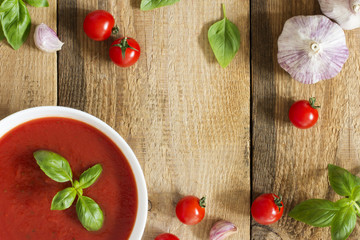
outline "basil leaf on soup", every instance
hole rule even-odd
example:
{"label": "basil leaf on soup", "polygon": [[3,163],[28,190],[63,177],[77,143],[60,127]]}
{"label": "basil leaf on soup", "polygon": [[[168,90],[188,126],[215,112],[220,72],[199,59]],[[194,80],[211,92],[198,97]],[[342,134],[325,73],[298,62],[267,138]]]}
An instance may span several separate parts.
{"label": "basil leaf on soup", "polygon": [[220,65],[224,68],[230,63],[238,51],[240,47],[240,34],[239,30],[236,25],[227,19],[224,5],[223,4],[224,19],[215,23],[209,28],[208,33],[208,39],[216,58]]}
{"label": "basil leaf on soup", "polygon": [[356,177],[346,170],[337,166],[330,164],[328,166],[328,172],[330,184],[334,191],[338,194],[342,196],[350,196],[352,193],[352,191],[355,186],[360,185],[360,178]]}
{"label": "basil leaf on soup", "polygon": [[44,150],[39,150],[35,152],[34,151],[34,156],[38,164],[43,172],[49,177],[55,181],[60,182],[64,182],[71,181],[72,183],[72,172],[69,164],[67,160],[58,154],[55,153],[50,151]]}
{"label": "basil leaf on soup", "polygon": [[28,4],[34,7],[48,7],[49,5],[48,1],[46,0],[25,0]]}
{"label": "basil leaf on soup", "polygon": [[82,196],[78,198],[76,206],[76,210],[78,217],[84,228],[88,230],[89,231],[96,231],[100,229],[103,225],[104,218],[103,213],[100,207],[94,200],[90,198],[85,196]]}
{"label": "basil leaf on soup", "polygon": [[354,229],[356,224],[356,214],[354,208],[351,206],[343,208],[335,215],[335,216],[331,225],[331,234],[332,240],[343,240],[347,239]]}
{"label": "basil leaf on soup", "polygon": [[144,11],[150,10],[161,7],[174,4],[175,3],[181,1],[179,0],[142,0],[141,4],[140,9]]}
{"label": "basil leaf on soup", "polygon": [[4,35],[9,43],[15,50],[19,49],[21,45],[25,42],[30,32],[31,23],[31,19],[28,11],[25,4],[22,0],[4,0],[0,6],[1,22]]}
{"label": "basil leaf on soup", "polygon": [[75,188],[71,187],[70,187],[68,188],[67,188],[58,192],[54,197],[52,201],[51,208],[51,210],[62,210],[66,209],[70,207],[74,201],[76,197],[76,192]]}
{"label": "basil leaf on soup", "polygon": [[90,186],[97,180],[100,175],[102,171],[102,166],[99,164],[97,164],[83,172],[80,176],[79,181],[79,185],[75,188],[86,188]]}
{"label": "basil leaf on soup", "polygon": [[311,199],[300,203],[296,206],[290,211],[289,216],[297,220],[305,223],[312,226],[319,227],[325,227],[330,226],[335,215],[339,212],[340,208],[333,202],[323,199]]}

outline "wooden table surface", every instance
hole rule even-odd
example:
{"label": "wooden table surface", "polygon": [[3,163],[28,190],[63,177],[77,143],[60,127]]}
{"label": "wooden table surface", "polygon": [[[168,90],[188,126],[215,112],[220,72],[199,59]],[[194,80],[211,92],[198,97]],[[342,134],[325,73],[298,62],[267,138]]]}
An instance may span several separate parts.
{"label": "wooden table surface", "polygon": [[[183,240],[207,239],[210,228],[217,220],[224,219],[234,222],[240,231],[228,239],[330,239],[329,228],[313,228],[287,217],[289,210],[301,201],[311,198],[337,199],[327,180],[327,163],[333,163],[350,170],[355,174],[359,173],[360,113],[359,103],[360,81],[360,29],[346,32],[350,56],[343,70],[336,78],[313,85],[304,85],[293,80],[277,63],[277,39],[286,20],[292,16],[322,14],[316,0],[221,0],[203,1],[183,0],[172,6],[146,12],[139,11],[140,0],[49,0],[50,8],[36,8],[29,7],[33,25],[28,41],[17,51],[12,50],[4,41],[0,42],[0,118],[17,111],[31,107],[45,105],[61,105],[83,110],[101,119],[114,128],[129,144],[138,158],[143,169],[148,188],[149,199],[152,203],[143,239],[150,240],[160,233],[169,232],[176,234]],[[91,41],[82,31],[82,23],[87,13],[96,9],[105,9],[113,14],[120,29],[120,36],[130,36],[137,39],[141,47],[141,56],[137,64],[130,68],[122,69],[111,63],[108,56],[108,48],[113,39],[102,42]],[[207,32],[210,25],[222,18],[221,2],[226,4],[228,18],[239,27],[242,39],[240,49],[233,61],[225,70],[216,61],[207,39]],[[277,223],[269,226],[261,226],[250,219],[250,202],[260,194],[266,192],[282,193],[284,199],[285,209],[283,218]],[[295,100],[306,99],[314,95],[321,105],[319,122],[309,130],[296,129],[289,123],[287,114],[290,106]],[[207,210],[205,220],[195,226],[185,226],[176,219],[174,208],[181,196],[190,195],[207,196]],[[32,37],[35,25],[43,22],[57,30],[60,39],[66,43],[59,53],[47,54],[36,49]],[[355,230],[349,239],[360,239],[360,230]]]}

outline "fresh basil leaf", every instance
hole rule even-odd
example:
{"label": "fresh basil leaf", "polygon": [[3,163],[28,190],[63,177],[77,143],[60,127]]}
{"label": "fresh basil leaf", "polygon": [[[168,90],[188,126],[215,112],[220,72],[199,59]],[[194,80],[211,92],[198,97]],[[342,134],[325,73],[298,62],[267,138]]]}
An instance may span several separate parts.
{"label": "fresh basil leaf", "polygon": [[296,206],[290,211],[289,216],[297,220],[305,223],[312,226],[319,227],[325,227],[330,226],[333,219],[336,214],[340,209],[335,203],[324,199],[311,199],[300,203]]}
{"label": "fresh basil leaf", "polygon": [[216,58],[219,63],[223,68],[227,67],[234,57],[238,51],[240,47],[240,43],[241,39],[239,30],[236,25],[231,22],[231,21],[227,19],[224,4],[223,6],[224,16],[223,20],[217,22],[210,27],[208,31],[208,39]]}
{"label": "fresh basil leaf", "polygon": [[46,0],[25,0],[28,4],[34,7],[48,7],[49,5],[48,1]]}
{"label": "fresh basil leaf", "polygon": [[85,196],[81,196],[80,198],[79,196],[76,206],[76,211],[79,219],[83,226],[89,231],[96,231],[100,229],[103,225],[104,218],[103,213],[100,207],[94,200],[90,198]]}
{"label": "fresh basil leaf", "polygon": [[140,9],[144,11],[151,10],[157,8],[174,4],[177,2],[181,1],[179,0],[142,0],[141,4]]}
{"label": "fresh basil leaf", "polygon": [[50,151],[44,150],[40,150],[35,152],[34,151],[34,156],[37,162],[37,163],[45,174],[49,177],[55,181],[60,182],[64,182],[71,181],[72,183],[72,172],[69,164],[67,160],[58,154],[55,153]]}
{"label": "fresh basil leaf", "polygon": [[63,210],[69,208],[72,204],[76,197],[76,192],[75,188],[71,187],[67,188],[58,192],[54,197],[52,201],[51,208],[51,210]]}
{"label": "fresh basil leaf", "polygon": [[31,19],[28,11],[25,5],[22,0],[4,0],[0,7],[1,21],[4,35],[9,43],[15,50],[19,49],[26,40],[30,32],[31,23]]}
{"label": "fresh basil leaf", "polygon": [[335,216],[332,222],[331,227],[331,234],[332,240],[343,240],[347,239],[354,229],[356,224],[356,215],[355,211],[353,207],[345,207],[340,210]]}
{"label": "fresh basil leaf", "polygon": [[79,181],[79,186],[76,188],[86,188],[90,186],[97,180],[100,175],[102,171],[102,166],[99,164],[97,164],[83,172],[80,176]]}
{"label": "fresh basil leaf", "polygon": [[330,184],[334,191],[338,194],[342,196],[350,196],[354,187],[357,185],[360,185],[360,179],[352,174],[346,170],[337,166],[330,164],[328,166],[328,172]]}
{"label": "fresh basil leaf", "polygon": [[352,200],[356,201],[360,201],[360,185],[356,186],[355,186],[352,191],[350,198]]}

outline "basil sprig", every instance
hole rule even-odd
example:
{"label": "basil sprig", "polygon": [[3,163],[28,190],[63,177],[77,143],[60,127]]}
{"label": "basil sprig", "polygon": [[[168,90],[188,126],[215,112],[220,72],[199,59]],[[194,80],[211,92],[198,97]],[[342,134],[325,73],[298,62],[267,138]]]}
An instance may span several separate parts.
{"label": "basil sprig", "polygon": [[[26,41],[30,32],[31,24],[31,18],[29,14],[28,10],[25,4],[22,0],[0,0],[0,41],[5,37],[10,45],[16,50],[20,48],[22,44]],[[47,0],[26,0],[27,3],[33,6],[38,7],[45,7],[49,6]]]}
{"label": "basil sprig", "polygon": [[338,194],[346,197],[335,202],[323,199],[312,199],[302,202],[296,206],[290,211],[289,216],[297,220],[316,227],[331,227],[331,236],[332,240],[343,240],[347,239],[354,229],[356,224],[356,215],[360,216],[360,178],[351,174],[351,173],[344,169],[334,165],[329,164],[328,167],[329,182],[334,191]]}
{"label": "basil sprig", "polygon": [[140,9],[144,11],[146,11],[161,7],[170,5],[175,4],[175,3],[181,1],[179,0],[142,0],[141,3]]}
{"label": "basil sprig", "polygon": [[59,191],[54,197],[51,204],[51,210],[64,210],[70,207],[73,203],[77,195],[78,199],[76,205],[76,210],[78,217],[84,228],[90,231],[97,231],[103,226],[104,216],[100,206],[92,199],[83,195],[83,189],[90,187],[100,177],[102,170],[102,165],[97,164],[83,172],[80,176],[78,181],[73,179],[72,171],[68,162],[65,158],[56,153],[45,150],[39,150],[34,152],[34,156],[41,169],[48,177],[57,182],[71,182],[72,186]]}
{"label": "basil sprig", "polygon": [[235,24],[228,20],[226,16],[225,6],[223,3],[223,9],[224,19],[215,23],[209,28],[208,33],[208,39],[216,58],[219,63],[223,68],[227,67],[232,60],[234,58],[240,47],[240,43],[241,39],[239,30]]}

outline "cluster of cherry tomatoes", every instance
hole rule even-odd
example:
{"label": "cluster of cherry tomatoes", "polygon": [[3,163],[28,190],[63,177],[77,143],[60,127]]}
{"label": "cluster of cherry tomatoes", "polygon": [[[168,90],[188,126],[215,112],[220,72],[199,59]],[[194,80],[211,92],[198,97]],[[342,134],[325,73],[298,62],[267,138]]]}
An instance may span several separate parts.
{"label": "cluster of cherry tomatoes", "polygon": [[[186,196],[179,201],[176,206],[176,215],[179,220],[183,223],[187,225],[194,225],[200,222],[201,222],[205,215],[205,197],[204,197],[200,199],[194,196]],[[176,236],[172,234],[168,233],[164,233],[164,234],[159,235],[154,239],[157,240],[178,240],[180,239]]]}
{"label": "cluster of cherry tomatoes", "polygon": [[[87,15],[84,21],[83,26],[84,31],[88,37],[96,41],[103,41],[109,38],[112,33],[117,33],[118,29],[114,27],[115,23],[114,17],[108,12],[103,10],[97,10],[92,12]],[[132,38],[124,37],[114,41],[111,45],[109,51],[109,55],[112,61],[117,65],[121,67],[128,67],[136,63],[140,56],[140,47],[136,40]]]}
{"label": "cluster of cherry tomatoes", "polygon": [[[254,220],[261,224],[266,225],[274,223],[280,219],[283,213],[284,206],[281,198],[274,194],[269,193],[260,195],[252,204],[251,211]],[[84,21],[83,28],[88,37],[96,41],[103,41],[109,38],[112,33],[116,32],[115,21],[113,16],[109,13],[103,10],[97,10],[88,14]],[[114,41],[110,46],[109,55],[112,61],[117,65],[123,67],[128,67],[136,63],[140,55],[140,45],[132,38],[124,37]],[[194,225],[200,222],[205,217],[205,198],[200,199],[194,196],[186,196],[177,203],[176,210],[176,216],[181,222],[187,225]],[[295,102],[291,107],[289,113],[289,118],[293,125],[299,128],[304,129],[312,127],[318,121],[318,113],[317,108],[320,108],[314,105],[316,99],[311,97],[309,101],[303,100]],[[155,240],[180,240],[174,235],[167,232],[156,237]]]}

